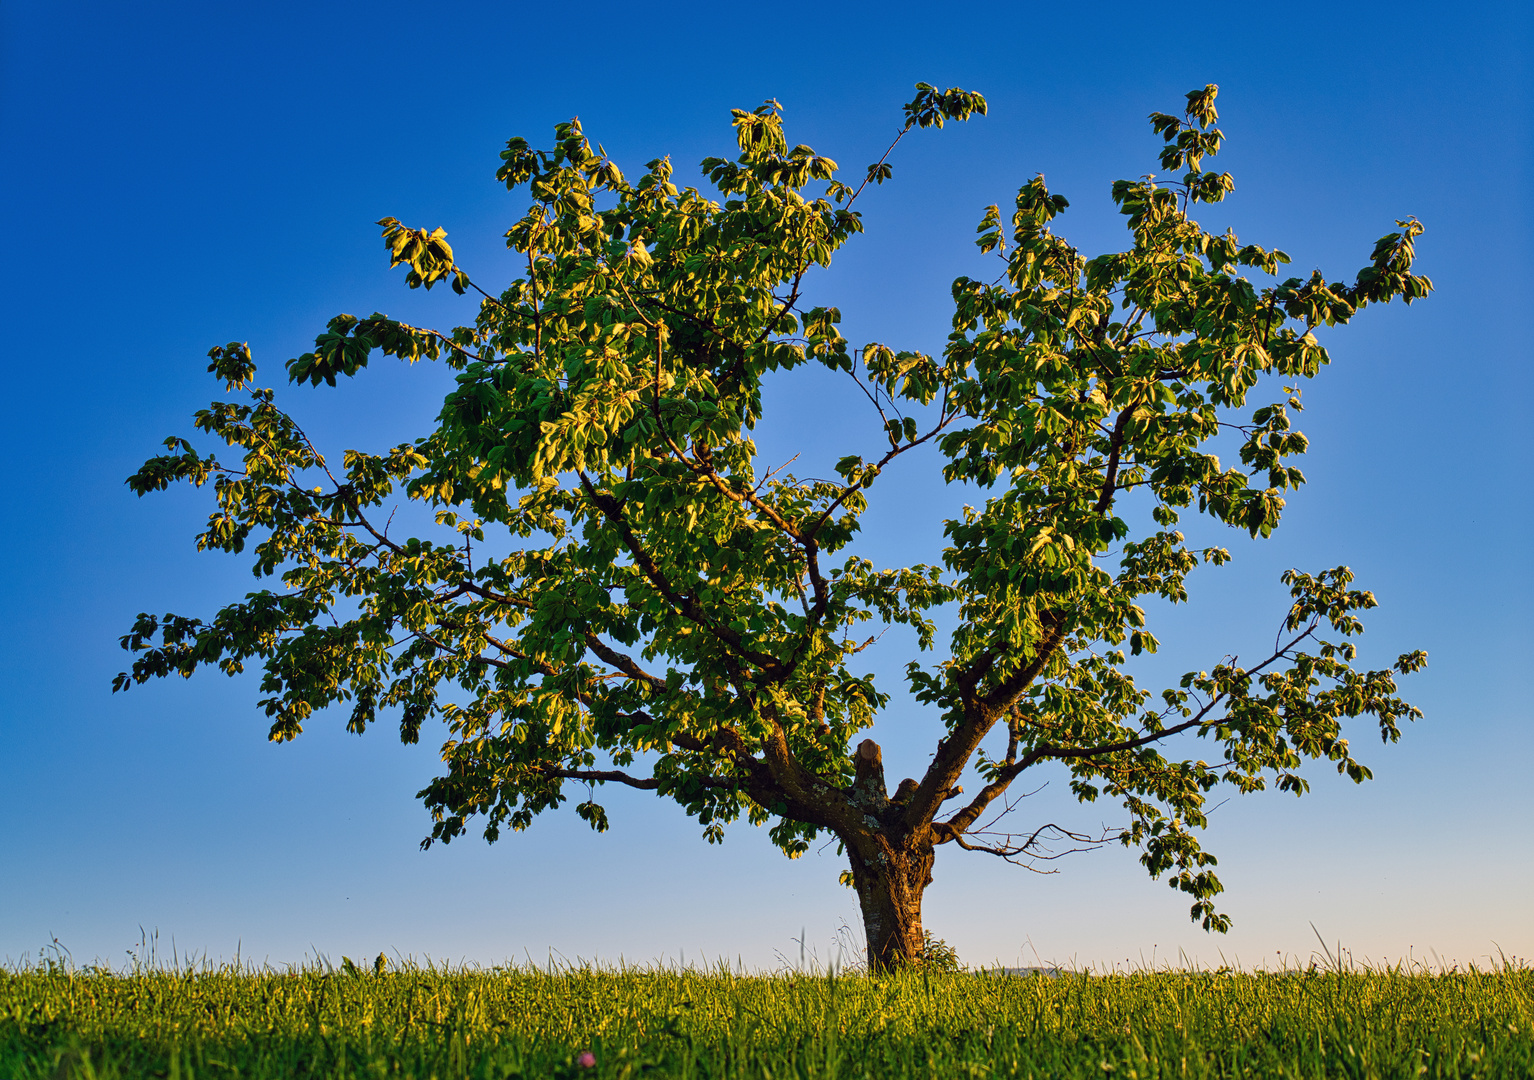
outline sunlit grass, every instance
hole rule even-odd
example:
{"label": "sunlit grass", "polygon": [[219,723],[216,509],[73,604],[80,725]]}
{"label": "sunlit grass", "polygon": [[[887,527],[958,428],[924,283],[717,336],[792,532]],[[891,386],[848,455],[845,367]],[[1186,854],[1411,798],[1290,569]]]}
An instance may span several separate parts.
{"label": "sunlit grass", "polygon": [[[228,967],[119,973],[53,963],[0,971],[0,1080],[48,1077],[537,1077],[1125,1077],[1534,1077],[1534,969],[1507,963],[1492,971],[1322,970],[1257,973],[1148,971],[1053,978],[911,971],[888,977],[581,968],[472,970],[410,965],[383,971],[315,967],[279,972]],[[577,1058],[588,1050],[597,1064],[584,1069]]]}

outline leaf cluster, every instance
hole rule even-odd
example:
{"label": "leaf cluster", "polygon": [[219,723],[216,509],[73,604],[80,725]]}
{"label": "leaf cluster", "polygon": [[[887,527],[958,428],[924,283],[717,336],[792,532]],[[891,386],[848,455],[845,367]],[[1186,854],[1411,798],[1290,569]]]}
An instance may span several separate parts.
{"label": "leaf cluster", "polygon": [[[1193,567],[1227,562],[1224,548],[1192,548],[1176,525],[1190,509],[1259,538],[1271,534],[1301,474],[1300,386],[1330,362],[1314,331],[1347,323],[1368,304],[1425,297],[1432,283],[1413,272],[1415,219],[1383,237],[1352,282],[1280,275],[1288,254],[1202,229],[1190,212],[1233,191],[1231,176],[1206,169],[1222,145],[1212,85],[1189,95],[1184,115],[1151,114],[1162,166],[1181,178],[1120,180],[1110,190],[1129,230],[1126,248],[1087,259],[1053,230],[1069,203],[1038,176],[1021,185],[1009,216],[988,207],[975,242],[998,262],[995,279],[954,281],[952,331],[940,357],[842,337],[838,309],[801,302],[805,277],[863,229],[855,200],[892,176],[887,152],[856,189],[837,180],[837,163],[787,139],[777,101],[732,114],[737,154],[701,162],[712,193],[677,185],[669,158],[653,159],[633,181],[571,119],[544,150],[510,139],[496,178],[532,201],[504,236],[524,271],[451,334],[342,314],[287,369],[290,382],[335,385],[382,355],[444,362],[457,374],[433,430],[382,455],[347,450],[337,469],[262,388],[198,413],[196,426],[237,453],[227,464],[178,437],[128,481],[140,495],[178,481],[213,485],[216,508],[198,544],[238,554],[251,539],[261,588],[207,620],[143,615],[123,642],[135,660],[116,685],[259,662],[272,739],[292,739],[316,710],[342,704],[359,734],[390,710],[411,742],[431,717],[445,721],[444,772],[421,793],[435,819],[430,840],[452,840],[475,818],[492,841],[589,785],[576,810],[598,830],[608,826],[594,786],[615,781],[675,799],[714,839],[743,814],[794,856],[826,829],[845,840],[871,828],[1019,856],[1028,846],[985,845],[970,830],[1023,770],[1063,762],[1081,799],[1117,798],[1129,818],[1119,838],[1194,899],[1193,917],[1217,929],[1215,860],[1197,842],[1213,785],[1304,791],[1303,762],[1323,758],[1357,781],[1369,776],[1342,736],[1344,720],[1371,715],[1389,740],[1416,711],[1396,696],[1394,676],[1422,666],[1416,653],[1384,671],[1356,671],[1350,637],[1373,596],[1351,589],[1347,568],[1287,576],[1294,604],[1273,655],[1244,667],[1231,657],[1154,697],[1126,671],[1126,656],[1156,650],[1140,599],[1184,600]],[[765,378],[813,363],[845,374],[869,406],[869,441],[837,462],[835,479],[803,478],[762,462],[754,440]],[[941,719],[933,765],[896,800],[871,807],[855,790],[851,743],[888,699],[854,659],[890,625],[910,626],[923,653],[908,665],[909,689]],[[947,545],[932,563],[880,569],[853,551],[871,486],[923,445],[936,449],[946,481],[971,485],[985,500],[944,525]],[[382,219],[384,242],[410,286],[473,288],[444,235]],[[986,113],[981,95],[919,83],[897,136]],[[440,530],[432,538],[391,536],[389,507],[400,497],[430,509]],[[211,352],[210,371],[235,391],[254,377],[248,348],[234,342]],[[1163,756],[1163,740],[1185,732],[1218,746],[1213,763]],[[975,760],[985,787],[946,819],[938,814]],[[1005,757],[985,756],[980,745],[997,728],[1008,735]],[[932,616],[946,605],[958,624],[940,645]],[[1212,452],[1221,437],[1237,447],[1230,464]]]}

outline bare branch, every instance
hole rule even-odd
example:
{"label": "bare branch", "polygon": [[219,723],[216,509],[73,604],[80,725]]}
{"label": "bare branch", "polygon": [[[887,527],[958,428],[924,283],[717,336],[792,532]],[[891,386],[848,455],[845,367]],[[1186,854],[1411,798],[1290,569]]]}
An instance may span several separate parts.
{"label": "bare branch", "polygon": [[[1041,826],[1020,843],[1014,839],[1018,834],[1001,834],[997,843],[976,843],[945,823],[934,823],[938,844],[953,842],[962,849],[992,854],[1008,862],[1039,873],[1053,873],[1057,871],[1039,869],[1031,864],[1040,861],[1053,861],[1071,854],[1092,850],[1109,842],[1115,835],[1114,831],[1106,829],[1096,837],[1066,829],[1052,822]],[[1056,850],[1042,846],[1046,839],[1063,839],[1074,845],[1063,850]]]}

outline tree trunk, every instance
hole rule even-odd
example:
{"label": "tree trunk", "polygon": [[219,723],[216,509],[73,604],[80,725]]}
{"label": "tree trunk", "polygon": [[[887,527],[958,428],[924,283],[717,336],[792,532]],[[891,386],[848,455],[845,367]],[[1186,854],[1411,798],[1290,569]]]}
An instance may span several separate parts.
{"label": "tree trunk", "polygon": [[869,970],[883,972],[921,959],[924,949],[921,907],[924,890],[930,882],[935,853],[930,830],[925,827],[914,833],[900,820],[900,805],[917,783],[913,779],[903,782],[893,803],[887,795],[880,748],[871,738],[861,742],[854,756],[855,777],[849,793],[853,805],[862,813],[863,828],[850,829],[840,834],[851,864],[854,885],[859,897],[867,945]]}
{"label": "tree trunk", "polygon": [[930,882],[935,853],[932,848],[902,851],[892,848],[876,836],[874,846],[878,849],[868,857],[861,857],[854,846],[848,845],[855,887],[859,897],[867,944],[868,965],[871,971],[886,971],[920,960],[924,950],[924,935],[921,915],[923,891]]}

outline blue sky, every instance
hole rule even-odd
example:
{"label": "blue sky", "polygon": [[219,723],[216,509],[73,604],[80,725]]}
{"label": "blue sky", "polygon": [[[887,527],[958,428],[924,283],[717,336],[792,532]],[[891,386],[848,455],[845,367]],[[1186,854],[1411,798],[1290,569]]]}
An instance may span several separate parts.
{"label": "blue sky", "polygon": [[[207,503],[186,490],[137,501],[122,480],[219,390],[203,372],[210,345],[248,340],[268,382],[341,310],[451,327],[472,309],[444,290],[410,292],[387,266],[375,219],[445,227],[463,265],[486,284],[513,273],[500,235],[524,206],[492,179],[500,146],[514,133],[538,141],[572,114],[630,171],[667,152],[685,177],[704,156],[730,152],[729,109],[779,98],[790,134],[855,172],[882,152],[917,79],[984,92],[990,116],[904,141],[858,239],[815,284],[816,299],[841,306],[847,337],[937,351],[947,331],[948,282],[979,265],[970,240],[982,210],[1038,171],[1074,204],[1058,230],[1090,254],[1122,243],[1107,185],[1156,168],[1147,112],[1176,109],[1185,91],[1216,81],[1236,193],[1204,219],[1294,256],[1296,269],[1349,277],[1399,216],[1424,220],[1419,266],[1439,288],[1425,304],[1372,310],[1328,340],[1335,364],[1306,390],[1309,483],[1270,542],[1227,537],[1237,563],[1194,582],[1190,607],[1153,613],[1165,648],[1151,673],[1172,676],[1264,642],[1284,611],[1281,570],[1350,564],[1383,605],[1366,620],[1365,660],[1425,647],[1431,666],[1406,687],[1427,714],[1396,747],[1355,740],[1378,779],[1359,788],[1320,771],[1306,800],[1267,794],[1221,806],[1210,829],[1236,928],[1222,939],[1191,927],[1184,902],[1118,849],[1076,857],[1051,878],[944,849],[927,900],[927,925],[971,962],[1274,961],[1316,948],[1310,924],[1360,957],[1534,955],[1534,737],[1529,700],[1530,496],[1522,452],[1530,431],[1530,16],[1516,4],[1233,5],[1183,16],[1142,4],[651,6],[13,3],[0,10],[0,128],[9,256],[2,263],[5,462],[0,723],[0,957],[20,958],[57,937],[79,959],[123,960],[145,929],[182,952],[278,962],[383,951],[438,959],[736,957],[757,968],[798,956],[800,935],[824,958],[857,911],[832,849],[789,863],[747,826],[710,848],[680,811],[637,791],[610,794],[613,831],[598,837],[569,814],[500,841],[416,850],[428,821],[412,794],[434,773],[434,739],[403,748],[382,727],[360,740],[323,717],[292,745],[268,745],[253,681],[206,676],[110,695],[120,636],[141,609],[202,614],[252,586],[243,564],[192,550]],[[281,398],[329,446],[383,447],[427,430],[442,373],[382,365],[339,390],[283,389]],[[763,451],[833,458],[862,448],[836,387],[811,379],[771,387]],[[863,549],[878,561],[932,559],[943,512],[963,499],[917,473],[876,493]],[[918,708],[898,697],[875,731],[897,776],[915,771],[936,738]],[[1056,776],[1028,811],[1089,826],[1113,822],[1111,807],[1076,808]],[[870,663],[892,690],[905,657],[894,634]]]}

